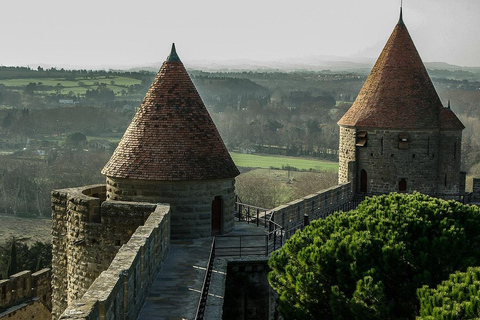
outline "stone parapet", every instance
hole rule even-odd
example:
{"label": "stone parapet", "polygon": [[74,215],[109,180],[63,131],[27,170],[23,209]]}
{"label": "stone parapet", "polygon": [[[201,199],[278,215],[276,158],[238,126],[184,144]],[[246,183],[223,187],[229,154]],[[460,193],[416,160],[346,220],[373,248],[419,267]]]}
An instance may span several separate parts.
{"label": "stone parapet", "polygon": [[73,301],[82,297],[93,282],[102,272],[108,268],[121,246],[127,243],[138,227],[143,225],[150,215],[157,208],[156,204],[140,202],[103,201],[106,197],[106,187],[102,185],[93,185],[84,187],[56,190],[52,192],[52,218],[53,222],[52,235],[53,258],[52,263],[52,298],[53,296],[52,316],[55,320]]}
{"label": "stone parapet", "polygon": [[297,227],[300,224],[304,222],[304,216],[308,215],[309,220],[324,218],[331,212],[353,200],[353,195],[350,181],[312,194],[275,208],[270,211],[273,216],[272,220],[287,230]]}
{"label": "stone parapet", "polygon": [[86,292],[80,299],[73,301],[60,317],[60,319],[81,319],[85,320],[102,319],[136,319],[148,293],[150,285],[158,272],[168,252],[170,245],[170,212],[168,206],[159,205],[149,217],[143,226],[138,228],[127,243],[121,247],[107,270],[101,273]]}
{"label": "stone parapet", "polygon": [[4,280],[0,280],[0,311],[25,301],[37,297],[49,308],[51,308],[51,288],[50,284],[51,278],[51,269],[46,268],[34,273],[28,270],[17,273]]}

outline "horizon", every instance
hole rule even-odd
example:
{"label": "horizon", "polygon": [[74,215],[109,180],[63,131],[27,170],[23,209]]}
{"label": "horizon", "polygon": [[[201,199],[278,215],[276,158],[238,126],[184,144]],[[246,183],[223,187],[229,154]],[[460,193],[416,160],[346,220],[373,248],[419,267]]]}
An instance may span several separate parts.
{"label": "horizon", "polygon": [[[88,0],[73,10],[66,4],[57,0],[30,3],[26,11],[24,3],[9,1],[5,4],[4,12],[22,12],[22,19],[8,13],[0,23],[6,31],[2,37],[3,49],[0,53],[0,66],[27,66],[33,68],[44,66],[71,68],[129,68],[148,65],[160,65],[168,55],[172,43],[176,43],[178,55],[186,65],[202,62],[209,64],[223,64],[235,61],[270,63],[275,62],[308,64],[313,60],[332,58],[336,61],[375,61],[399,19],[400,1],[370,0],[359,3],[353,0],[340,0],[334,3],[321,3],[310,0],[302,0],[293,6],[268,0],[258,3],[251,0],[228,5],[218,0],[209,0],[199,3],[188,0],[158,4],[147,0],[140,0],[134,3],[106,1],[100,3]],[[457,66],[470,67],[480,67],[480,18],[480,2],[476,0],[460,0],[455,3],[445,0],[425,0],[420,3],[405,1],[403,5],[403,19],[424,62],[442,62]]]}

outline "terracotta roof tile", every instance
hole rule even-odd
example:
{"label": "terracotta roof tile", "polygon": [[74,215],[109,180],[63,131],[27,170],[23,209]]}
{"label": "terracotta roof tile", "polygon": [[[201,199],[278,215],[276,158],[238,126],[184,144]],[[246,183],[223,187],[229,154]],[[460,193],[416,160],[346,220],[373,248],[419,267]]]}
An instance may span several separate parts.
{"label": "terracotta roof tile", "polygon": [[392,33],[370,74],[352,106],[339,121],[338,125],[371,128],[431,129],[447,127],[451,129],[463,130],[463,125],[451,111],[444,108],[437,94],[406,27],[401,18]]}
{"label": "terracotta roof tile", "polygon": [[205,106],[182,63],[172,46],[172,52],[162,66],[132,121],[126,131],[113,155],[102,171],[104,175],[123,178],[153,180],[207,180],[229,178],[237,176],[239,172],[227,150]]}

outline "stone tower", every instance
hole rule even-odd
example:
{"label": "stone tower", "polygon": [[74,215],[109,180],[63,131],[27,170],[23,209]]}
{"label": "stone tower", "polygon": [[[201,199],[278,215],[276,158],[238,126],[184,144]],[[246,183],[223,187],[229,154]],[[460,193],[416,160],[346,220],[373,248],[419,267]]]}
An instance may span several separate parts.
{"label": "stone tower", "polygon": [[173,45],[169,56],[162,66],[132,121],[111,158],[102,171],[107,180],[107,200],[118,200],[170,204],[172,215],[171,222],[172,238],[195,238],[227,233],[233,229],[234,204],[234,181],[239,172],[227,150],[203,102],[190,78]]}
{"label": "stone tower", "polygon": [[443,107],[406,27],[400,11],[400,18],[371,72],[352,106],[339,121],[340,131],[339,158],[339,183],[353,181],[354,193],[379,194],[391,192],[410,192],[417,191],[427,194],[448,197],[464,192],[465,176],[460,172],[461,158],[461,142],[463,125],[450,109]]}

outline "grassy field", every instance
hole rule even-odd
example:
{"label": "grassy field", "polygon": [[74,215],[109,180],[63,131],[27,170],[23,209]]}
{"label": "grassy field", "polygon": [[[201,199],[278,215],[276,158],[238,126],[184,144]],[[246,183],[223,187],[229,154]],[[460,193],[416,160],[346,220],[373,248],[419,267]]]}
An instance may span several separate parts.
{"label": "grassy field", "polygon": [[280,168],[288,166],[297,168],[300,170],[306,170],[329,171],[338,172],[338,163],[324,160],[305,159],[293,157],[267,155],[247,154],[232,152],[230,154],[236,165],[240,167],[263,168]]}
{"label": "grassy field", "polygon": [[0,216],[2,223],[0,223],[0,241],[4,241],[13,237],[24,240],[23,243],[32,244],[37,241],[44,242],[51,242],[51,232],[52,222],[50,218],[27,218],[4,214]]}
{"label": "grassy field", "polygon": [[[31,83],[41,83],[46,86],[51,86],[55,87],[59,82],[63,86],[62,93],[67,93],[71,91],[77,94],[85,94],[87,89],[96,89],[97,87],[96,83],[105,83],[109,89],[113,90],[116,94],[120,93],[122,89],[126,90],[125,86],[140,84],[142,80],[120,76],[115,77],[98,77],[94,79],[85,79],[79,78],[75,81],[67,80],[64,78],[30,78],[8,79],[0,79],[0,83],[11,88],[22,88]],[[48,91],[42,91],[47,94],[56,92],[54,90],[50,90]],[[82,86],[78,86],[80,82],[83,82]],[[42,92],[41,90],[36,92]]]}

